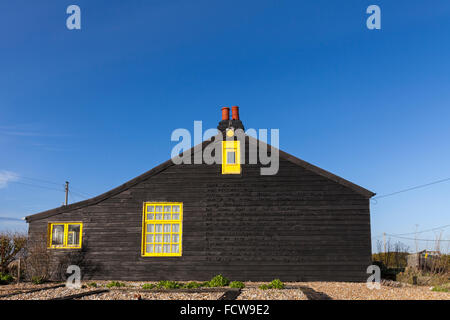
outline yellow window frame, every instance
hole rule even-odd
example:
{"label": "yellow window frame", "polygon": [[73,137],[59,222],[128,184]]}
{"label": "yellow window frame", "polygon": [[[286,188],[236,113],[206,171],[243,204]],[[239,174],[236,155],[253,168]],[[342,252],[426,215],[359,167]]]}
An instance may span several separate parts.
{"label": "yellow window frame", "polygon": [[[182,224],[183,218],[183,203],[179,202],[144,202],[143,206],[142,225],[141,256],[146,257],[157,257],[178,256],[182,256],[182,238],[183,228]],[[171,226],[170,232],[164,232],[164,225],[173,225],[178,223],[179,227],[178,232],[173,232],[173,227]],[[167,206],[171,206],[170,219],[165,219],[165,214],[167,215],[170,213],[164,211]],[[164,245],[170,245],[170,252],[163,252]],[[162,236],[162,242],[155,242],[157,234]],[[153,225],[153,232],[147,232],[147,225]],[[162,225],[162,232],[156,232],[156,225]],[[164,235],[170,235],[170,242],[164,242]],[[153,235],[153,242],[147,242],[147,235]],[[153,252],[147,252],[146,249],[147,245],[152,245]],[[161,252],[155,252],[156,245],[161,245]],[[178,245],[178,252],[172,252],[173,245]],[[163,211],[159,212],[155,211],[157,206],[162,206]],[[173,235],[178,235],[178,242],[173,242]],[[174,205],[179,207],[179,212],[173,212]],[[161,219],[156,220],[156,214],[162,214]],[[173,214],[179,214],[179,219],[174,219]],[[147,210],[153,206],[153,211],[151,212]],[[153,215],[153,219],[150,219],[149,215]]]}
{"label": "yellow window frame", "polygon": [[[222,174],[240,174],[241,172],[241,166],[240,162],[241,160],[241,156],[240,141],[222,141]],[[232,151],[235,155],[234,163],[228,163],[228,153]]]}
{"label": "yellow window frame", "polygon": [[[82,246],[83,222],[53,222],[48,224],[48,248],[53,249],[80,249]],[[72,225],[77,225],[80,227],[79,240],[79,244],[77,245],[70,245],[68,244],[69,226]],[[62,245],[52,245],[53,241],[53,227],[59,225],[60,225],[64,226],[63,243]],[[70,233],[74,233],[73,231]]]}

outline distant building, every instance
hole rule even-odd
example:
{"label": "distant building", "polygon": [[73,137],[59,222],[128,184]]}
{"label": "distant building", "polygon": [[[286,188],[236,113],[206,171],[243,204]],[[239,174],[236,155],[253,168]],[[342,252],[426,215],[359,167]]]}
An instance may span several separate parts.
{"label": "distant building", "polygon": [[419,252],[411,254],[407,256],[407,265],[408,267],[422,270],[422,269],[426,269],[428,270],[432,268],[433,264],[434,261],[440,257],[441,253],[438,251],[430,251],[424,250]]}

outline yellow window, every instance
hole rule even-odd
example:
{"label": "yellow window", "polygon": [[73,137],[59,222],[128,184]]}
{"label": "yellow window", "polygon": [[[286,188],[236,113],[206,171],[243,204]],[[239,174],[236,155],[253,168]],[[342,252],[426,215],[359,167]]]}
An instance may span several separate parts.
{"label": "yellow window", "polygon": [[222,174],[241,174],[241,168],[240,161],[241,157],[240,150],[240,141],[222,141]]}
{"label": "yellow window", "polygon": [[82,222],[72,222],[68,223],[62,222],[58,222],[56,223],[49,223],[48,228],[49,236],[49,240],[48,247],[56,249],[77,249],[81,248],[82,242]]}
{"label": "yellow window", "polygon": [[142,252],[142,256],[182,256],[182,226],[183,204],[174,202],[166,203],[145,202],[143,210]]}

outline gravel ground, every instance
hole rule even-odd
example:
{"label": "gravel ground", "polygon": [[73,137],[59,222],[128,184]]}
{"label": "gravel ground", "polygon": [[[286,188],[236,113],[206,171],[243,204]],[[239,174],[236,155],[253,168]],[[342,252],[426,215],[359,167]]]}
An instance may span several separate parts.
{"label": "gravel ground", "polygon": [[324,293],[333,299],[346,300],[450,300],[450,293],[440,292],[432,292],[429,287],[409,286],[395,287],[391,285],[381,285],[380,289],[368,289],[365,283],[328,282],[302,282],[300,283],[290,283],[290,285],[297,286],[305,286],[311,288],[316,291]]}
{"label": "gravel ground", "polygon": [[143,300],[217,300],[224,292],[216,292],[194,293],[185,293],[165,292],[161,293],[159,292],[155,292],[131,290],[120,290],[122,289],[115,290],[101,294],[88,296],[80,298],[80,300],[136,300],[139,298]]}
{"label": "gravel ground", "polygon": [[76,294],[89,291],[93,289],[69,289],[65,287],[58,288],[40,291],[31,293],[25,293],[5,298],[2,300],[47,300],[55,298],[60,297]]}
{"label": "gravel ground", "polygon": [[34,289],[49,287],[55,286],[58,284],[56,283],[52,283],[37,285],[30,283],[26,282],[26,283],[3,285],[0,286],[0,296],[3,295],[13,293],[20,291],[26,291]]}
{"label": "gravel ground", "polygon": [[[450,293],[430,291],[430,287],[413,286],[401,284],[397,282],[383,282],[379,290],[375,289],[371,290],[367,288],[365,283],[325,282],[295,282],[285,283],[286,288],[282,290],[262,290],[257,288],[263,283],[251,282],[246,282],[241,294],[237,299],[242,300],[306,300],[311,297],[311,292],[317,297],[346,300],[450,300]],[[217,300],[228,288],[218,288],[219,292],[157,292],[141,289],[142,284],[151,282],[124,282],[127,287],[111,288],[109,292],[83,297],[82,300],[135,300],[139,298],[151,300]],[[98,288],[90,287],[79,289],[56,288],[27,294],[22,294],[0,299],[15,300],[29,299],[34,300],[45,300],[90,291],[106,288],[107,281],[95,281]],[[28,290],[57,285],[53,283],[38,285],[34,285],[30,283],[20,283],[22,284],[6,285],[0,286],[0,295],[24,290]],[[86,285],[93,281],[87,281],[82,284]],[[309,292],[305,291],[304,287],[310,288]]]}
{"label": "gravel ground", "polygon": [[276,289],[263,290],[256,288],[243,288],[241,294],[237,298],[237,300],[307,300],[307,297],[303,294],[301,290],[297,289],[293,289],[275,290]]}

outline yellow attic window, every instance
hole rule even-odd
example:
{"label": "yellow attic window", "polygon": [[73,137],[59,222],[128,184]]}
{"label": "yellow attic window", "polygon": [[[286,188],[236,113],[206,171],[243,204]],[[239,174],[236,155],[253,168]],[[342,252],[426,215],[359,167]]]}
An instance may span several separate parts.
{"label": "yellow attic window", "polygon": [[241,168],[240,161],[241,157],[240,152],[240,141],[222,141],[222,174],[241,174]]}

